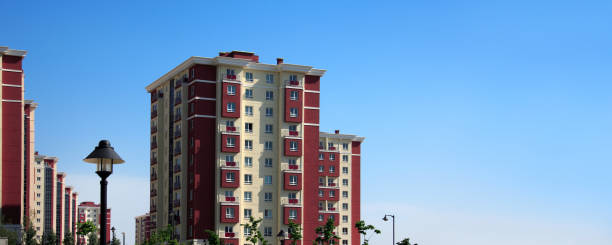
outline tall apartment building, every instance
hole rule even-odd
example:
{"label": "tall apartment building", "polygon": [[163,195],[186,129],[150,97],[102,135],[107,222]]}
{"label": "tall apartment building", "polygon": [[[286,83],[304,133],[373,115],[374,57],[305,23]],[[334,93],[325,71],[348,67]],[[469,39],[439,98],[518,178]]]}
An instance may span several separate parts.
{"label": "tall apartment building", "polygon": [[[100,224],[101,218],[100,220],[101,214],[100,205],[92,202],[86,201],[88,202],[81,202],[78,207],[78,222],[81,223],[85,222],[90,221],[97,225],[99,231],[101,226]],[[110,243],[110,238],[112,240],[111,233],[111,208],[107,208],[107,214],[106,235]],[[84,238],[79,238],[82,245],[87,243],[87,237],[82,237]]]}
{"label": "tall apartment building", "polygon": [[149,237],[150,230],[151,226],[150,217],[149,213],[143,215],[135,217],[135,243],[136,245],[140,245],[144,243]]}
{"label": "tall apartment building", "polygon": [[360,146],[364,138],[353,135],[319,133],[319,113],[320,79],[326,71],[309,66],[286,64],[279,58],[276,64],[261,64],[257,55],[248,52],[232,51],[213,58],[191,57],[146,87],[151,96],[151,161],[150,218],[158,229],[170,224],[176,225],[176,238],[191,243],[202,244],[207,229],[217,231],[225,244],[245,244],[247,235],[251,232],[240,225],[246,223],[250,216],[262,219],[261,230],[268,242],[274,242],[279,231],[288,229],[289,220],[301,224],[303,231],[303,244],[311,244],[316,237],[315,229],[331,217],[337,225],[342,244],[360,245],[360,237],[353,224],[360,219]]}
{"label": "tall apartment building", "polygon": [[0,213],[3,225],[7,228],[17,230],[23,225],[23,217],[25,213],[23,208],[28,199],[24,194],[25,179],[24,177],[25,169],[24,160],[28,157],[25,155],[26,151],[32,149],[27,145],[30,141],[24,140],[28,133],[24,129],[29,125],[24,125],[24,108],[26,104],[24,101],[24,77],[22,67],[22,61],[27,51],[10,49],[7,47],[0,47],[0,80],[2,83],[2,89],[0,93],[2,100],[0,110],[1,131],[0,140],[0,176],[2,181],[0,181]]}

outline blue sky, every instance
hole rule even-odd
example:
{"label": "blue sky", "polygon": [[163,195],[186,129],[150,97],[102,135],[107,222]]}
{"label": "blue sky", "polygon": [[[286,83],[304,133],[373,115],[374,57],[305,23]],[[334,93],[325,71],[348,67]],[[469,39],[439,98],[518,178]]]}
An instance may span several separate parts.
{"label": "blue sky", "polygon": [[101,138],[108,138],[127,163],[111,177],[110,198],[115,226],[126,232],[129,245],[133,238],[133,217],[147,209],[149,98],[143,87],[190,56],[214,57],[219,51],[244,50],[256,52],[264,63],[273,63],[276,57],[283,57],[287,63],[304,64],[328,70],[322,81],[321,108],[321,130],[358,134],[367,137],[363,149],[363,218],[383,229],[383,235],[371,237],[374,245],[391,243],[391,226],[380,219],[384,213],[397,213],[397,237],[410,237],[420,244],[612,244],[612,95],[612,15],[612,3],[603,1],[434,1],[316,2],[228,1],[216,3],[186,2],[180,4],[152,2],[48,2],[10,1],[3,3],[0,45],[30,51],[23,65],[26,72],[26,97],[37,101],[36,147],[41,153],[60,157],[60,167],[81,193],[82,199],[98,200],[95,170],[81,161]]}

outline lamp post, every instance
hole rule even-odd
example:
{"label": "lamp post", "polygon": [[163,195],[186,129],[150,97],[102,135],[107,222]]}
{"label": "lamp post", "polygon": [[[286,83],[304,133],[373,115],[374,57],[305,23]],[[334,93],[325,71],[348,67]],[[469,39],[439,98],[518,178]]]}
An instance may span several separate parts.
{"label": "lamp post", "polygon": [[392,218],[393,228],[392,232],[393,234],[393,245],[397,244],[395,242],[395,216],[393,215],[389,215],[385,214],[385,216],[383,218],[384,221],[388,221],[388,218],[386,217],[390,216]]}
{"label": "lamp post", "polygon": [[83,161],[89,163],[96,164],[96,172],[101,179],[100,183],[101,189],[100,188],[101,216],[100,223],[101,227],[100,234],[100,245],[107,245],[107,236],[106,232],[107,226],[107,179],[112,173],[114,164],[120,164],[125,162],[115,151],[108,140],[101,140],[98,145]]}
{"label": "lamp post", "polygon": [[125,232],[122,232],[123,240],[123,245],[125,245]]}
{"label": "lamp post", "polygon": [[279,242],[279,244],[284,245],[283,242],[284,244],[284,242],[287,238],[287,234],[282,228],[278,234],[277,233],[277,238]]}
{"label": "lamp post", "polygon": [[113,243],[116,238],[115,234],[115,230],[116,230],[114,226],[111,228],[112,234],[112,239],[110,241],[111,245]]}

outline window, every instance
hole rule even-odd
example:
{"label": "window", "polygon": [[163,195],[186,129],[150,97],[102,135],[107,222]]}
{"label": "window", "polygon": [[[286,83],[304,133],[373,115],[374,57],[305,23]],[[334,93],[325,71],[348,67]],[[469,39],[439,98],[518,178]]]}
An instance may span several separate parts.
{"label": "window", "polygon": [[231,102],[233,103],[228,103],[227,106],[227,112],[235,112],[235,103]]}
{"label": "window", "polygon": [[272,201],[272,193],[270,192],[265,192],[264,195],[264,201]]}
{"label": "window", "polygon": [[251,235],[251,231],[250,227],[246,227],[245,225],[244,230],[244,234],[245,236],[249,236]]}
{"label": "window", "polygon": [[272,133],[273,129],[273,125],[269,124],[266,124],[265,127],[265,133]]}
{"label": "window", "polygon": [[253,144],[252,140],[245,140],[245,149],[250,150],[254,149],[253,148]]}
{"label": "window", "polygon": [[324,142],[320,141],[319,144],[319,149],[324,149]]}
{"label": "window", "polygon": [[328,149],[330,149],[334,147],[333,144],[334,143],[328,143]]}
{"label": "window", "polygon": [[[327,207],[329,211],[330,210],[333,210],[334,209],[333,204],[334,203],[328,203]],[[331,219],[333,219],[331,215],[330,218]]]}
{"label": "window", "polygon": [[232,191],[225,191],[225,196],[228,197],[234,197],[234,192]]}
{"label": "window", "polygon": [[229,207],[227,208],[226,209],[226,218],[233,218],[235,217],[234,213],[235,215],[235,209],[233,207]]}
{"label": "window", "polygon": [[319,153],[319,158],[317,159],[321,160],[324,160],[324,154],[323,153]]}
{"label": "window", "polygon": [[323,165],[319,165],[319,167],[318,171],[320,172],[324,172],[324,166]]}
{"label": "window", "polygon": [[245,167],[252,167],[252,161],[253,161],[252,157],[245,157]]}
{"label": "window", "polygon": [[267,107],[265,112],[265,116],[270,117],[274,116],[273,115],[273,108],[269,107]]}
{"label": "window", "polygon": [[321,214],[319,214],[318,221],[323,221],[324,220],[324,216]]}
{"label": "window", "polygon": [[233,227],[231,226],[225,226],[225,232],[228,233],[233,233]]}
{"label": "window", "polygon": [[253,131],[253,124],[251,123],[245,123],[245,132],[252,133]]}
{"label": "window", "polygon": [[329,172],[331,173],[335,173],[335,166],[329,166]]}
{"label": "window", "polygon": [[253,81],[253,73],[251,72],[246,72],[246,80],[249,81]]}
{"label": "window", "polygon": [[253,90],[251,89],[246,89],[245,92],[245,97],[248,98],[253,98]]}
{"label": "window", "polygon": [[[342,245],[348,245],[348,240],[342,240]],[[347,220],[347,222],[348,222],[348,221]]]}
{"label": "window", "polygon": [[269,209],[265,209],[264,212],[264,218],[268,219],[272,219],[272,211]]}
{"label": "window", "polygon": [[246,106],[245,109],[245,115],[249,116],[253,116],[253,107],[251,106]]}
{"label": "window", "polygon": [[234,127],[234,121],[229,120],[225,122],[226,126],[229,127]]}
{"label": "window", "polygon": [[335,197],[335,190],[329,190],[329,197],[333,197],[331,198]]}
{"label": "window", "polygon": [[228,85],[227,88],[227,94],[230,95],[235,95],[236,91],[236,87],[233,85]]}
{"label": "window", "polygon": [[295,132],[296,130],[297,132],[297,125],[290,125],[289,127],[289,131]]}
{"label": "window", "polygon": [[290,108],[290,117],[298,117],[298,109],[296,108]]}
{"label": "window", "polygon": [[347,156],[349,155],[343,155],[342,158],[343,163],[344,162],[348,162],[349,157]]}
{"label": "window", "polygon": [[225,161],[228,162],[234,162],[234,156],[232,155],[226,155],[225,157]]}
{"label": "window", "polygon": [[273,159],[271,158],[265,158],[264,161],[264,166],[269,168],[273,167]]}
{"label": "window", "polygon": [[266,74],[266,82],[269,83],[273,83],[274,81],[274,75],[272,74]]}
{"label": "window", "polygon": [[319,186],[325,186],[325,178],[323,177],[319,177]]}
{"label": "window", "polygon": [[244,209],[244,217],[246,218],[250,218],[252,213],[252,210],[250,209]]}
{"label": "window", "polygon": [[342,180],[343,186],[348,186],[349,184],[349,183],[348,179],[344,179]]}
{"label": "window", "polygon": [[296,193],[292,192],[288,193],[288,199],[296,199],[296,195],[297,197]]}
{"label": "window", "polygon": [[292,158],[288,159],[288,164],[291,165],[298,165],[296,163],[296,159],[295,158]]}
{"label": "window", "polygon": [[347,235],[348,233],[348,228],[342,228],[342,233],[343,235]]}
{"label": "window", "polygon": [[234,147],[235,145],[235,138],[233,137],[227,137],[226,140],[226,147]]}
{"label": "window", "polygon": [[272,101],[274,96],[273,95],[273,91],[266,91],[266,100],[268,100]]}
{"label": "window", "polygon": [[290,92],[290,100],[298,100],[299,93],[297,93],[299,92],[294,90]]}
{"label": "window", "polygon": [[272,141],[267,141],[265,142],[264,143],[264,150],[268,150],[271,151],[272,149]]}
{"label": "window", "polygon": [[245,184],[252,184],[252,175],[248,174],[245,174]]}
{"label": "window", "polygon": [[195,86],[191,86],[190,89],[190,95],[193,96],[195,95]]}
{"label": "window", "polygon": [[227,73],[225,74],[229,76],[230,75],[235,75],[235,71],[232,69],[227,69],[226,71]]}
{"label": "window", "polygon": [[343,150],[348,150],[348,143],[343,143],[342,146]]}
{"label": "window", "polygon": [[297,76],[298,75],[290,75],[289,78],[290,81],[298,81]]}
{"label": "window", "polygon": [[330,153],[329,158],[330,161],[334,161],[335,159],[335,154],[334,153]]}
{"label": "window", "polygon": [[248,191],[245,191],[244,194],[244,200],[247,202],[251,202],[252,200],[252,192]]}
{"label": "window", "polygon": [[267,185],[272,185],[272,177],[271,175],[267,175],[265,176],[264,177],[264,184]]}
{"label": "window", "polygon": [[292,141],[288,142],[290,143],[290,151],[298,151],[298,142],[296,141]]}
{"label": "window", "polygon": [[231,172],[227,172],[229,173],[226,173],[226,182],[234,182],[235,180],[235,173]]}
{"label": "window", "polygon": [[343,211],[344,210],[348,210],[348,203],[343,203],[342,206]]}
{"label": "window", "polygon": [[289,211],[289,218],[290,220],[294,220],[297,219],[297,210],[291,209]]}
{"label": "window", "polygon": [[324,191],[323,190],[319,190],[319,194],[318,192],[319,197],[324,197]]}
{"label": "window", "polygon": [[264,236],[268,236],[268,237],[272,236],[272,227],[265,227],[264,230]]}
{"label": "window", "polygon": [[289,178],[289,185],[297,185],[298,181],[298,176],[296,175],[290,175]]}
{"label": "window", "polygon": [[328,178],[328,186],[333,186],[334,185],[333,181],[334,180],[330,178],[329,180]]}
{"label": "window", "polygon": [[349,222],[348,221],[348,216],[344,215],[342,217],[342,221],[345,223]]}
{"label": "window", "polygon": [[348,191],[344,191],[343,190],[342,195],[344,198],[348,198]]}
{"label": "window", "polygon": [[344,167],[343,166],[342,171],[344,174],[348,174],[349,170],[348,172],[348,167]]}

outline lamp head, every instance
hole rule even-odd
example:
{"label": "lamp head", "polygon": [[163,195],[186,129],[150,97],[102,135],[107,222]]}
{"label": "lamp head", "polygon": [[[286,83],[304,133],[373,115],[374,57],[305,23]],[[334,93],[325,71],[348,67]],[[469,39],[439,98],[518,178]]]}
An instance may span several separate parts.
{"label": "lamp head", "polygon": [[286,238],[286,234],[284,230],[282,228],[278,234],[277,233],[277,238],[280,239],[286,239],[285,236]]}
{"label": "lamp head", "polygon": [[114,150],[111,146],[109,140],[101,140],[95,148],[83,161],[88,163],[92,163],[97,165],[96,171],[98,174],[102,173],[108,175],[112,173],[114,163],[115,164],[120,164],[125,162]]}
{"label": "lamp head", "polygon": [[383,221],[388,221],[388,219],[386,215],[383,217]]}

